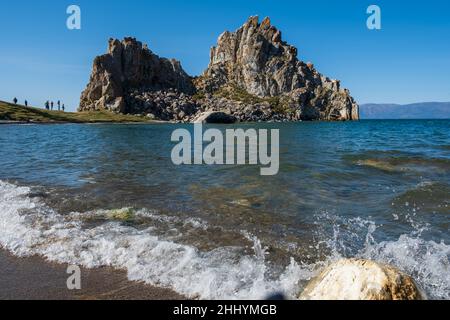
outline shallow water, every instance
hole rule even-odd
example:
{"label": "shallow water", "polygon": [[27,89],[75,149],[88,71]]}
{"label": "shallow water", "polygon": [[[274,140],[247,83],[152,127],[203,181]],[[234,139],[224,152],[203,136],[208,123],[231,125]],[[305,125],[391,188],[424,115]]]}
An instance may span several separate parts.
{"label": "shallow water", "polygon": [[260,176],[259,166],[174,166],[170,160],[172,131],[178,127],[193,128],[188,125],[105,125],[0,126],[0,245],[18,255],[40,254],[52,260],[93,267],[106,265],[127,270],[130,279],[171,288],[187,296],[203,298],[262,298],[269,292],[283,290],[293,299],[304,284],[326,263],[344,257],[364,257],[394,264],[415,277],[430,298],[450,299],[449,257],[450,253],[450,121],[366,121],[347,123],[248,124],[237,127],[280,128],[280,174],[270,177]]}

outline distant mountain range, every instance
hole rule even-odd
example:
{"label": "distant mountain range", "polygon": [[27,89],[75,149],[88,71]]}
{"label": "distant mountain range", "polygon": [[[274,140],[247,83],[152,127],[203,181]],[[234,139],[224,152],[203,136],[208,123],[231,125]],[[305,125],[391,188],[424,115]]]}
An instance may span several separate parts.
{"label": "distant mountain range", "polygon": [[365,104],[360,106],[360,115],[361,119],[450,119],[450,102],[428,102],[424,103],[417,103],[405,105],[393,104]]}

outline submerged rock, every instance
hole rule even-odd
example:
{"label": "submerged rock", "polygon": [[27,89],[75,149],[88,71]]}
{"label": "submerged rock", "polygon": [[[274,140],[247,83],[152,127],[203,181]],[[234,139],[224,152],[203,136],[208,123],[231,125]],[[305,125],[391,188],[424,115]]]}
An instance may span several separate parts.
{"label": "submerged rock", "polygon": [[344,259],[333,264],[328,267],[317,277],[309,283],[299,298],[301,300],[421,300],[426,298],[420,291],[412,278],[392,266],[380,264],[374,261],[357,259]]}
{"label": "submerged rock", "polygon": [[135,213],[133,209],[129,208],[122,208],[124,209],[120,209],[112,210],[108,211],[106,215],[108,219],[115,220],[128,221],[132,220],[135,216]]}

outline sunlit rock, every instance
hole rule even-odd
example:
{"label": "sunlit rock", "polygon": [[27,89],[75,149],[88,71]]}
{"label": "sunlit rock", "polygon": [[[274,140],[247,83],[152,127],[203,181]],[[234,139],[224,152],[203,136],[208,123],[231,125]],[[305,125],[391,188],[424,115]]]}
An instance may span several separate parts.
{"label": "sunlit rock", "polygon": [[352,259],[344,259],[333,264],[328,267],[317,277],[309,283],[299,298],[301,300],[421,300],[425,298],[411,277],[391,266],[380,264],[376,262],[368,260]]}

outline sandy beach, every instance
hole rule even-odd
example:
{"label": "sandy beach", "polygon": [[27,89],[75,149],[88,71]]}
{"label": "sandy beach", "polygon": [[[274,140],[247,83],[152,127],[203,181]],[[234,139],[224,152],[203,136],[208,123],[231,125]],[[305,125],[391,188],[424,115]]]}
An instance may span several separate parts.
{"label": "sandy beach", "polygon": [[50,263],[39,257],[18,258],[3,250],[0,250],[0,300],[7,300],[172,300],[183,299],[183,297],[172,291],[167,289],[158,288],[128,280],[125,272],[114,270],[110,268],[92,269],[94,270],[82,269],[82,290],[69,291],[66,286],[66,281],[69,276],[66,272],[68,266]]}

